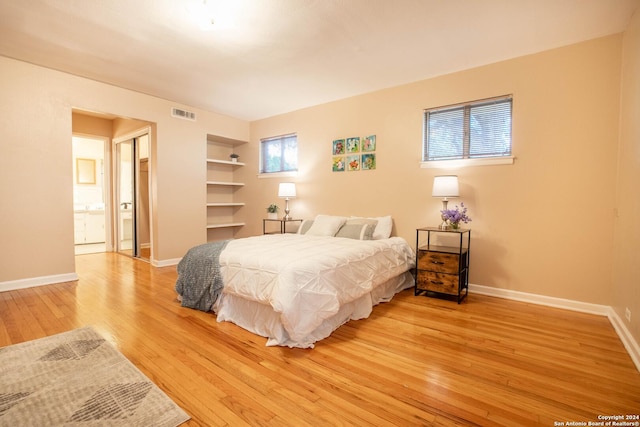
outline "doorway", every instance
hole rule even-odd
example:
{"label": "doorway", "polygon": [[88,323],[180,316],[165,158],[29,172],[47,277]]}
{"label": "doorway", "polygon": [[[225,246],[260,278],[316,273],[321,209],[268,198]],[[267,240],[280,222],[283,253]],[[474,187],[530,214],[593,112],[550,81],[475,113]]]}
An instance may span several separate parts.
{"label": "doorway", "polygon": [[136,133],[114,140],[115,158],[115,205],[116,251],[129,256],[150,261],[152,248],[151,239],[149,152],[150,146],[149,129],[144,129]]}
{"label": "doorway", "polygon": [[72,139],[73,167],[74,233],[75,255],[103,252],[107,251],[110,246],[109,237],[108,202],[109,177],[105,166],[108,158],[107,154],[108,140],[104,138],[74,135]]}

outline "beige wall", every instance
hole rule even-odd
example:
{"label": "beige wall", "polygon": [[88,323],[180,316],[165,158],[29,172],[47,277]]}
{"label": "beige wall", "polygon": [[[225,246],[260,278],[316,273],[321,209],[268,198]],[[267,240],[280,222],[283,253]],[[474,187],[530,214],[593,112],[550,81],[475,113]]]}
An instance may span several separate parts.
{"label": "beige wall", "polygon": [[196,122],[170,118],[171,106],[185,107],[179,104],[6,58],[0,57],[0,197],[0,283],[69,274],[74,272],[72,165],[71,135],[72,131],[72,108],[111,114],[156,123],[157,136],[155,158],[155,196],[154,248],[157,262],[181,257],[189,247],[205,241],[205,172],[206,134],[212,133],[238,139],[248,139],[249,125],[244,121],[192,108],[199,115]]}
{"label": "beige wall", "polygon": [[[300,174],[293,181],[298,184],[299,197],[291,202],[294,216],[310,218],[319,213],[347,215],[394,215],[396,233],[415,245],[415,227],[438,224],[441,201],[430,197],[433,176],[440,174],[458,174],[461,187],[461,197],[452,203],[465,202],[473,219],[470,281],[475,284],[606,305],[611,304],[614,192],[616,175],[622,35],[616,35],[331,103],[251,123],[251,139],[245,159],[256,166],[259,138],[297,131],[299,144]],[[514,165],[481,166],[447,170],[420,169],[422,109],[513,93],[513,150],[516,160]],[[331,172],[331,143],[333,139],[377,134],[377,171]],[[284,203],[276,198],[277,184],[288,179],[256,179],[256,169],[244,168],[242,180],[248,183],[242,198],[247,201],[245,235],[258,233],[266,206],[273,202]]]}
{"label": "beige wall", "polygon": [[[260,233],[267,204],[284,202],[277,199],[277,183],[291,179],[257,179],[259,138],[297,131],[300,150],[300,174],[295,179],[299,196],[291,202],[294,217],[310,218],[319,213],[351,215],[394,215],[395,233],[414,243],[416,227],[437,224],[440,201],[429,196],[434,175],[453,172],[460,177],[462,198],[470,208],[472,234],[471,283],[614,306],[622,318],[625,304],[634,312],[633,332],[638,339],[637,251],[638,241],[638,197],[634,185],[638,180],[638,71],[638,16],[624,36],[617,35],[322,105],[251,123],[191,108],[199,114],[197,123],[170,118],[171,102],[5,58],[0,58],[0,193],[0,283],[74,272],[71,133],[72,107],[154,122],[157,138],[152,159],[154,163],[154,238],[156,262],[180,258],[188,248],[205,240],[205,177],[206,133],[251,141],[236,149],[247,166],[239,169],[238,180],[247,183],[236,195],[248,204],[237,212],[248,225],[240,230],[238,237]],[[422,109],[503,94],[514,95],[513,133],[515,165],[485,166],[448,170],[420,169]],[[331,141],[336,138],[377,134],[377,170],[331,173]],[[624,95],[620,104],[621,70]],[[617,205],[619,218],[613,216]]]}
{"label": "beige wall", "polygon": [[75,113],[72,113],[72,129],[73,133],[84,135],[101,136],[109,139],[113,138],[113,120],[111,119]]}
{"label": "beige wall", "polygon": [[625,308],[631,310],[631,322],[624,321],[636,342],[640,342],[640,223],[640,192],[638,188],[640,180],[640,13],[637,10],[624,36],[622,63],[622,84],[620,134],[620,142],[618,156],[617,190],[616,205],[618,214],[615,221],[615,255],[613,267],[613,307],[620,318],[625,320]]}

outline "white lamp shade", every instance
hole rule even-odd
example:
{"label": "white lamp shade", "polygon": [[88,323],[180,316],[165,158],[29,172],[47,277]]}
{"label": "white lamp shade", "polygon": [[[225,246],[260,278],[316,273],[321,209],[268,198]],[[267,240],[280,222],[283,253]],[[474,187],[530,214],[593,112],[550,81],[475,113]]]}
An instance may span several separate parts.
{"label": "white lamp shade", "polygon": [[283,198],[292,198],[296,197],[296,190],[295,183],[279,183],[278,197]]}
{"label": "white lamp shade", "polygon": [[459,195],[458,177],[454,175],[449,175],[445,176],[438,176],[434,177],[433,187],[432,192],[432,197],[458,197]]}

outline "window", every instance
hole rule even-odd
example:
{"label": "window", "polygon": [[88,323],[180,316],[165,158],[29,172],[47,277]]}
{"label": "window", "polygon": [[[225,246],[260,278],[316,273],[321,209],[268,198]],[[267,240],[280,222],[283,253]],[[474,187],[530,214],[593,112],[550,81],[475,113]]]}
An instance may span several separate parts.
{"label": "window", "polygon": [[261,162],[260,173],[265,173],[290,172],[297,171],[297,134],[287,135],[263,139],[261,141]]}
{"label": "window", "polygon": [[424,114],[423,157],[424,162],[440,160],[485,158],[492,157],[511,156],[511,125],[512,97],[507,95],[502,97],[425,110]]}

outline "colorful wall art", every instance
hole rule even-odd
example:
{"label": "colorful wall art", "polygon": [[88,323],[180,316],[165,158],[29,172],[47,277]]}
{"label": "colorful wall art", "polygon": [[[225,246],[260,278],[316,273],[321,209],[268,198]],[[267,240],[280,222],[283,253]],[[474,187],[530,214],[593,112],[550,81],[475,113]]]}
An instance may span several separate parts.
{"label": "colorful wall art", "polygon": [[376,169],[376,135],[370,135],[362,138],[358,137],[351,137],[343,139],[337,139],[332,142],[332,172],[339,172],[349,171],[372,170]]}

